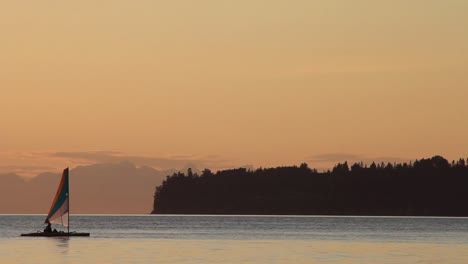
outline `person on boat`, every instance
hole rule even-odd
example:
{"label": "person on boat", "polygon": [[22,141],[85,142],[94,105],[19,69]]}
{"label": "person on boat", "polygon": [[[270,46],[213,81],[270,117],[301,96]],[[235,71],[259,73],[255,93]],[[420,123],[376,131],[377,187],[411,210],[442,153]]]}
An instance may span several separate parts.
{"label": "person on boat", "polygon": [[47,221],[46,219],[47,226],[44,230],[44,233],[51,233],[52,231],[51,224],[48,219]]}

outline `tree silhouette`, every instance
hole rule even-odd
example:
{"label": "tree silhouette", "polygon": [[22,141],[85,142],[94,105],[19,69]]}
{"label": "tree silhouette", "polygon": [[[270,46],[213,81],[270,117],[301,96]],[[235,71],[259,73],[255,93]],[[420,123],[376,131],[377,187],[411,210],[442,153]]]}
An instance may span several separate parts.
{"label": "tree silhouette", "polygon": [[352,164],[350,170],[347,162],[337,164],[332,170],[320,173],[303,163],[299,167],[295,166],[248,170],[244,168],[225,170],[214,173],[208,169],[203,170],[200,176],[188,170],[186,175],[180,172],[167,177],[155,191],[153,213],[210,214],[308,214],[331,215],[403,215],[468,216],[468,166],[463,158],[452,164],[439,155],[428,159],[416,160],[411,164],[372,163],[369,167],[361,162]]}

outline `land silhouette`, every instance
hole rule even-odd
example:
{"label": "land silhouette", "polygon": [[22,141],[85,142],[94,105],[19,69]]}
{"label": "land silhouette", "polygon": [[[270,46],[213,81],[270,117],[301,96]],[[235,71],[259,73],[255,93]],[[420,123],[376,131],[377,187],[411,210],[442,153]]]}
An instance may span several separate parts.
{"label": "land silhouette", "polygon": [[407,163],[373,163],[369,165],[358,163],[350,165],[346,162],[337,164],[332,170],[321,172],[310,168],[304,163],[299,166],[264,168],[253,170],[242,168],[219,171],[215,173],[207,169],[198,174],[189,169],[186,173],[179,172],[166,177],[162,184],[156,187],[152,214],[284,214],[307,215],[377,215],[400,216],[468,216],[468,160],[462,159],[450,162],[439,156]]}

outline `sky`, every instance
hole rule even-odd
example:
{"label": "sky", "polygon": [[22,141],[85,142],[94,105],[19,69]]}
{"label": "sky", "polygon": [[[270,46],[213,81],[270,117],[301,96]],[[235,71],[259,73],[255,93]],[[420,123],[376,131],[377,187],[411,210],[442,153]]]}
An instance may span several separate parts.
{"label": "sky", "polygon": [[439,155],[452,159],[468,156],[468,9],[468,1],[447,0],[381,1],[370,0],[220,1],[160,1],[138,0],[67,1],[46,0],[42,1],[1,1],[0,6],[0,173],[12,172],[24,176],[32,176],[45,171],[59,172],[67,166],[129,160],[140,166],[146,165],[159,169],[179,168],[189,165],[216,169],[243,166],[264,167],[308,163],[311,167],[326,168],[339,161],[404,161]]}

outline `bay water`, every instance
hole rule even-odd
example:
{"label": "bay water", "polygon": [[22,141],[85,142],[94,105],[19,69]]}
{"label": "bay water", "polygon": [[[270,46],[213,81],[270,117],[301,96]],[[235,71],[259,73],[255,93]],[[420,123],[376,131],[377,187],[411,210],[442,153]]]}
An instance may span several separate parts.
{"label": "bay water", "polygon": [[71,231],[90,232],[91,237],[57,237],[53,238],[35,237],[20,237],[21,233],[35,232],[44,228],[45,215],[0,215],[0,263],[179,263],[468,263],[468,218],[404,217],[358,217],[316,216],[217,216],[195,215],[72,215],[70,219]]}

